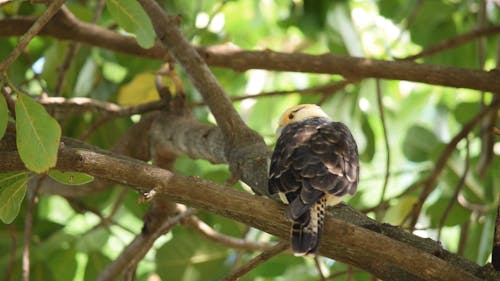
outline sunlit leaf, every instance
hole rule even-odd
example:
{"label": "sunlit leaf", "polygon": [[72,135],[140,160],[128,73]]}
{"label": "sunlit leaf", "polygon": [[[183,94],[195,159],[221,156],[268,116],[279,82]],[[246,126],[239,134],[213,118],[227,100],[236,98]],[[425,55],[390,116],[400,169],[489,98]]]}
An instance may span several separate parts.
{"label": "sunlit leaf", "polygon": [[103,74],[105,78],[115,83],[121,83],[126,76],[127,74],[127,68],[126,68],[119,64],[114,62],[105,62],[103,65]]}
{"label": "sunlit leaf", "polygon": [[19,212],[21,204],[25,196],[27,185],[27,180],[25,172],[15,172],[13,173],[8,173],[0,174],[0,218],[4,223],[9,224],[15,219]]}
{"label": "sunlit leaf", "polygon": [[61,171],[53,169],[48,172],[49,176],[53,179],[63,184],[72,185],[79,185],[91,182],[93,181],[94,177],[85,173],[69,171]]}
{"label": "sunlit leaf", "polygon": [[91,91],[94,86],[94,83],[96,79],[97,65],[93,58],[89,57],[85,62],[79,73],[74,89],[74,96],[79,97],[88,97]]}
{"label": "sunlit leaf", "polygon": [[401,225],[408,214],[412,209],[414,205],[418,200],[417,196],[408,195],[402,197],[389,207],[385,214],[384,221],[391,224],[396,225]]}
{"label": "sunlit leaf", "polygon": [[151,22],[148,16],[138,1],[132,0],[106,0],[106,5],[110,13],[117,22],[122,27],[127,31],[136,35],[136,38],[139,45],[144,48],[149,48],[153,46],[155,41],[155,33]]}
{"label": "sunlit leaf", "polygon": [[8,120],[8,111],[7,104],[3,96],[0,96],[0,139],[2,139],[4,134],[5,134],[6,129]]}
{"label": "sunlit leaf", "polygon": [[122,105],[136,105],[152,101],[158,100],[159,96],[154,83],[155,76],[151,73],[146,72],[135,76],[133,80],[127,84],[121,87],[118,96],[118,102]]}
{"label": "sunlit leaf", "polygon": [[57,121],[48,114],[42,106],[24,94],[19,94],[15,107],[16,111],[16,115],[17,147],[21,158],[28,169],[38,173],[42,173],[55,166],[57,158],[58,149],[61,135],[61,129]]}

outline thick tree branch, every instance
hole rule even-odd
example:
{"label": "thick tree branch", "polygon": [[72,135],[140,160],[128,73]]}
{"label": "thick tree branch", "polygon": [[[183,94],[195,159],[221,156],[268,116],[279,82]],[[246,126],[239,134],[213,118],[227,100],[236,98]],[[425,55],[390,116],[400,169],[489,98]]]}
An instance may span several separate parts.
{"label": "thick tree branch", "polygon": [[[323,243],[320,249],[322,255],[360,267],[385,280],[443,280],[449,278],[456,280],[477,280],[481,278],[492,280],[498,277],[492,272],[460,257],[443,250],[437,243],[411,235],[396,228],[375,222],[345,206],[333,209],[335,218],[329,217],[326,224]],[[157,195],[188,205],[213,212],[239,221],[285,239],[289,239],[289,223],[284,218],[284,205],[268,199],[258,197],[218,185],[196,177],[181,176],[136,160],[99,153],[89,150],[66,147],[60,148],[57,168],[63,170],[73,170],[90,173],[95,176],[115,181],[132,186],[141,186],[136,189],[141,192],[148,192],[154,189]],[[14,150],[10,152],[0,152],[0,157],[5,160],[0,163],[0,170],[5,171],[24,170],[24,165]],[[336,218],[345,218],[348,222]]]}
{"label": "thick tree branch", "polygon": [[[251,69],[261,69],[285,71],[338,74],[351,79],[360,78],[376,78],[394,80],[403,80],[459,88],[465,88],[496,92],[500,87],[500,71],[486,71],[417,63],[405,61],[389,61],[343,56],[333,54],[313,55],[297,53],[285,53],[270,51],[248,51],[236,49],[220,51],[214,48],[208,48],[204,50],[198,50],[210,65],[229,68],[239,71],[243,71]],[[483,83],[492,83],[487,86]]]}
{"label": "thick tree branch", "polygon": [[229,143],[238,143],[238,134],[242,134],[251,136],[251,134],[241,118],[232,105],[231,101],[227,96],[222,88],[201,57],[181,33],[178,27],[180,18],[174,17],[168,17],[157,3],[151,0],[138,0],[150,17],[158,37],[161,42],[181,65],[184,68],[192,82],[200,93],[207,104],[210,108]]}
{"label": "thick tree branch", "polygon": [[241,177],[243,181],[253,188],[256,193],[263,194],[267,193],[266,187],[267,163],[268,150],[261,136],[247,126],[233,107],[232,103],[216,79],[200,56],[181,33],[177,26],[179,18],[167,16],[156,2],[152,0],[138,0],[150,17],[158,37],[162,44],[167,47],[172,56],[180,63],[212,112],[224,137],[224,152],[229,164],[231,172],[237,177]]}
{"label": "thick tree branch", "polygon": [[[419,64],[407,61],[387,61],[332,55],[334,54],[314,55],[296,53],[292,54],[269,51],[244,51],[233,45],[223,45],[204,48],[200,47],[195,48],[208,65],[228,68],[238,71],[242,71],[250,69],[261,69],[281,71],[293,71],[344,75],[349,78],[377,78],[395,80],[404,80],[429,84],[489,91],[496,93],[500,93],[500,75],[495,71],[484,71],[424,64]],[[41,30],[40,35],[47,35],[59,39],[76,41],[126,54],[148,58],[170,61],[171,57],[163,46],[158,44],[147,50],[140,47],[133,37],[121,35],[98,26],[79,21],[66,9],[62,10]],[[18,36],[23,34],[33,22],[33,18],[0,19],[0,36]],[[479,32],[479,35],[484,36],[498,33],[498,27],[489,28],[487,32]]]}

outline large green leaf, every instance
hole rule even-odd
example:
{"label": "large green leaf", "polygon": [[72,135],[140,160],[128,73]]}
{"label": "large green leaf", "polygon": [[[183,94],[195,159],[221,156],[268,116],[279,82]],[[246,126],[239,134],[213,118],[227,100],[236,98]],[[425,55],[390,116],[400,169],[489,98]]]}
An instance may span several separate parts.
{"label": "large green leaf", "polygon": [[24,94],[20,94],[15,104],[16,114],[17,146],[21,158],[28,169],[38,173],[42,173],[55,166],[57,158],[57,154],[61,135],[61,129],[57,121],[48,114],[42,106]]}
{"label": "large green leaf", "polygon": [[8,111],[7,104],[3,96],[1,96],[0,99],[0,139],[2,139],[4,134],[6,130],[8,118]]}
{"label": "large green leaf", "polygon": [[139,45],[144,48],[150,48],[154,45],[155,39],[155,33],[151,22],[148,16],[138,2],[134,0],[106,0],[106,5],[110,13],[119,25],[127,31],[136,35],[136,38]]}
{"label": "large green leaf", "polygon": [[15,172],[13,173],[8,173],[0,174],[0,218],[4,223],[9,224],[15,219],[19,212],[21,204],[25,196],[27,185],[27,180],[25,172]]}

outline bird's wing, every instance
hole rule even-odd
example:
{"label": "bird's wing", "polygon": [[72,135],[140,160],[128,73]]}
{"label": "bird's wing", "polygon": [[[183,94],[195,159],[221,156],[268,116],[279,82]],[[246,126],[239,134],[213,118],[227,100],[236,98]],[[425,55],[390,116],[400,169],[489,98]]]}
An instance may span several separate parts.
{"label": "bird's wing", "polygon": [[357,146],[351,134],[346,126],[338,122],[331,122],[323,118],[312,118],[299,122],[291,123],[284,128],[276,144],[271,163],[269,181],[269,193],[284,193],[290,205],[287,216],[294,220],[301,216],[309,207],[320,199],[323,194],[331,194],[339,197],[347,194],[354,194],[358,182],[359,168]]}

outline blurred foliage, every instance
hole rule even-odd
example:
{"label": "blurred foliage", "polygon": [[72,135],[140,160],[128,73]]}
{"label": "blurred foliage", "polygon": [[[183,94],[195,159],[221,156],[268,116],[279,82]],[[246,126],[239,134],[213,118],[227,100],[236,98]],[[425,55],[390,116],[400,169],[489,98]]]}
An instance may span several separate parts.
{"label": "blurred foliage", "polygon": [[[383,59],[402,58],[416,53],[429,46],[477,28],[483,0],[458,1],[446,0],[425,1],[396,0],[359,1],[351,0],[307,0],[287,1],[219,0],[197,1],[159,0],[169,13],[182,16],[182,31],[194,45],[211,45],[231,42],[245,49],[272,49],[277,51],[319,54],[330,52],[338,54]],[[366,214],[384,222],[405,226],[404,221],[422,190],[410,188],[429,175],[445,146],[481,108],[482,94],[477,91],[434,86],[403,81],[382,81],[381,86],[391,158],[389,180],[386,193],[382,195],[386,154],[374,80],[367,79],[327,96],[316,94],[294,94],[241,100],[233,103],[248,125],[261,134],[269,145],[275,144],[274,130],[280,113],[287,107],[300,103],[321,103],[326,112],[349,126],[358,142],[362,163],[359,193],[346,201],[358,210],[369,210],[378,205],[383,195],[387,208]],[[98,275],[140,231],[147,204],[137,204],[137,193],[113,187],[95,195],[71,200],[56,196],[41,196],[36,208],[33,227],[31,264],[33,280],[94,280]],[[496,154],[488,171],[481,177],[476,169],[481,150],[480,132],[477,128],[469,134],[469,145],[462,139],[437,181],[437,186],[424,204],[415,234],[436,239],[439,233],[444,246],[482,265],[489,260],[500,181],[499,142],[495,144]],[[161,62],[124,55],[86,45],[80,45],[66,71],[60,91],[62,97],[86,97],[123,104],[134,104],[158,98],[153,90],[152,73],[159,70]],[[137,268],[138,280],[146,280],[154,274],[165,280],[217,280],[253,257],[255,253],[235,251],[205,239],[188,229],[178,227],[160,239]],[[43,92],[53,96],[60,82],[62,64],[72,43],[45,37],[35,37],[25,52],[8,70],[9,81],[20,90],[35,97]],[[229,95],[236,97],[270,91],[303,89],[339,81],[339,76],[251,70],[242,74],[216,67],[213,72]],[[19,215],[10,225],[0,224],[0,253],[16,251],[11,280],[20,280],[24,225],[27,203],[23,200],[27,177],[23,174],[1,176],[0,205],[0,217],[6,224]],[[241,280],[318,280],[318,273],[313,260],[281,254],[252,270]],[[119,32],[135,34],[141,46],[151,46],[152,31],[149,21],[134,20],[145,15],[139,10],[136,16],[126,14],[127,9],[137,10],[135,1],[109,0],[96,24]],[[494,36],[485,38],[485,49],[478,48],[477,40],[442,52],[419,62],[470,68],[494,68],[496,43]],[[205,161],[179,157],[174,172],[199,176],[222,184],[230,177],[227,165],[213,165]],[[271,236],[222,217],[203,212],[199,216],[217,231],[252,240],[273,241]],[[113,119],[97,129],[87,140],[94,145],[108,149],[138,118]],[[64,136],[81,138],[101,115],[89,112],[81,115],[57,116]],[[341,263],[321,258],[320,263],[325,274],[340,280],[371,280],[369,274]],[[40,15],[43,5],[22,1],[12,1],[0,5],[0,18]],[[70,1],[65,4],[80,20],[91,21],[98,6],[98,0]],[[0,38],[0,59],[6,58],[17,43],[16,38]],[[484,15],[489,24],[499,24],[499,10],[490,0]],[[189,102],[202,102],[201,97],[180,70]],[[206,107],[194,107],[194,115],[202,122],[215,123]],[[0,137],[5,129],[7,106],[0,95]],[[457,200],[454,196],[467,162],[471,165]],[[0,272],[6,272],[9,266],[9,254],[0,255]],[[23,113],[32,118],[46,120],[43,114],[33,108]],[[111,224],[102,224],[100,216],[106,217],[113,213]],[[22,197],[11,195],[11,189],[20,190]],[[65,175],[61,181],[73,181],[72,175]],[[450,202],[455,202],[449,211],[445,211]],[[492,96],[485,94],[484,99],[489,102]],[[34,130],[35,135],[50,134]],[[47,170],[50,163],[39,169]],[[484,67],[479,59],[485,57]]]}

